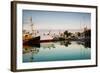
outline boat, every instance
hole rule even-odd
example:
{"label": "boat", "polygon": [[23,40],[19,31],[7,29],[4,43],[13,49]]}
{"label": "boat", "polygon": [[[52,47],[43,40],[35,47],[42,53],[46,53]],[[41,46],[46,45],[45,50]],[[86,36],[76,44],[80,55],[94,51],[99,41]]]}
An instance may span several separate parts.
{"label": "boat", "polygon": [[25,45],[34,46],[38,46],[39,48],[40,44],[40,36],[36,36],[38,37],[34,37],[27,40],[23,40],[23,44]]}
{"label": "boat", "polygon": [[26,30],[23,34],[23,45],[36,46],[40,46],[40,36],[37,36],[35,30],[34,31],[33,26],[34,26],[32,22],[32,17],[30,18],[31,30],[33,32],[26,32]]}

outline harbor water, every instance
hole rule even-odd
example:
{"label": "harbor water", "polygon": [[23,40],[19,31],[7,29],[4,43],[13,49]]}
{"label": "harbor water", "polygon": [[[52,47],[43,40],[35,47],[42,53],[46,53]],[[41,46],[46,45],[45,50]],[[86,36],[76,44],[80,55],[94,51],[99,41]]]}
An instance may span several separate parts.
{"label": "harbor water", "polygon": [[33,46],[23,46],[23,63],[34,62],[40,62],[55,61],[62,61],[77,60],[84,60],[91,59],[91,49],[90,44],[89,46],[86,42],[78,41],[60,41],[56,42],[51,42],[41,43],[36,46],[37,45]]}

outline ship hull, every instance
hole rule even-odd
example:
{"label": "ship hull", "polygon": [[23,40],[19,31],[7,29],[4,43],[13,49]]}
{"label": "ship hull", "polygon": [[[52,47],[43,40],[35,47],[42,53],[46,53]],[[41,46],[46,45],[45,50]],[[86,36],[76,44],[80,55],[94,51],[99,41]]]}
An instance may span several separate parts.
{"label": "ship hull", "polygon": [[27,40],[23,40],[23,45],[36,46],[40,46],[40,36],[38,36]]}

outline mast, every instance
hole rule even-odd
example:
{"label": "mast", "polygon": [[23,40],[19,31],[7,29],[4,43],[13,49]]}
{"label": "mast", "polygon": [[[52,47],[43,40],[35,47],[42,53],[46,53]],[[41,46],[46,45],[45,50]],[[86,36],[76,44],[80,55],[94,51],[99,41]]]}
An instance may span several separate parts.
{"label": "mast", "polygon": [[32,21],[32,17],[30,17],[30,21],[31,27],[32,35],[36,34],[35,33],[33,29],[33,27],[34,25]]}

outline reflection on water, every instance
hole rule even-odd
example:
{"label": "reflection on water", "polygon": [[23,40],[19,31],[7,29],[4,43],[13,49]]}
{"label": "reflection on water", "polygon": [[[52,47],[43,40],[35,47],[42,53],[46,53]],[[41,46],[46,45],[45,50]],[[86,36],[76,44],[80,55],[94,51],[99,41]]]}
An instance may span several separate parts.
{"label": "reflection on water", "polygon": [[77,41],[77,44],[81,44],[86,48],[91,48],[91,43],[92,42],[88,41],[85,40],[84,42],[80,41]]}
{"label": "reflection on water", "polygon": [[23,49],[23,61],[24,63],[29,62],[34,62],[49,61],[54,61],[69,60],[81,60],[90,59],[91,57],[91,50],[90,48],[91,46],[89,42],[75,41],[60,41],[58,42],[52,42],[40,43],[40,46],[24,46]]}
{"label": "reflection on water", "polygon": [[69,41],[60,41],[61,46],[62,45],[65,45],[67,48],[69,44],[70,46],[71,42]]}

